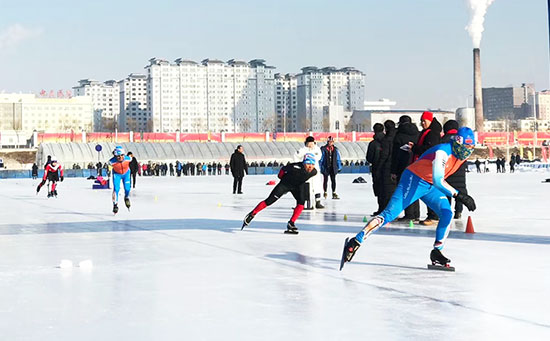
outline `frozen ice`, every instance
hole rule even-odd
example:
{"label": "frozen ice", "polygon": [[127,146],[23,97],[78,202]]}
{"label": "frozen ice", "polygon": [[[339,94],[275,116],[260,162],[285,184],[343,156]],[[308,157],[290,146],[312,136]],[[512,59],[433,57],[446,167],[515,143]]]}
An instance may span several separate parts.
{"label": "frozen ice", "polygon": [[64,259],[59,263],[58,267],[62,269],[66,269],[74,267],[73,266],[73,262],[70,260]]}
{"label": "frozen ice", "polygon": [[93,263],[92,260],[84,260],[79,262],[79,267],[86,270],[91,269],[93,267]]}
{"label": "frozen ice", "polygon": [[[47,199],[44,193],[35,196],[37,180],[23,179],[0,180],[0,219],[0,327],[2,340],[383,340],[417,339],[421,340],[550,339],[550,237],[549,184],[541,183],[550,173],[468,174],[468,191],[476,200],[478,209],[471,214],[476,234],[464,234],[468,211],[454,225],[443,252],[457,269],[454,273],[426,270],[435,228],[393,224],[368,238],[350,263],[338,271],[344,239],[355,235],[364,225],[363,218],[376,210],[369,174],[343,174],[337,175],[339,200],[328,199],[324,210],[305,211],[297,222],[300,235],[283,235],[295,202],[290,194],[258,214],[249,226],[240,231],[244,216],[274,188],[265,184],[277,176],[260,175],[244,177],[243,195],[231,195],[232,177],[226,176],[138,178],[136,189],[131,191],[132,211],[124,209],[113,216],[110,190],[92,190],[91,180],[68,178],[58,186],[59,197]],[[54,266],[62,259],[93,260],[93,271],[61,271]],[[351,184],[358,175],[367,179],[368,184]]]}

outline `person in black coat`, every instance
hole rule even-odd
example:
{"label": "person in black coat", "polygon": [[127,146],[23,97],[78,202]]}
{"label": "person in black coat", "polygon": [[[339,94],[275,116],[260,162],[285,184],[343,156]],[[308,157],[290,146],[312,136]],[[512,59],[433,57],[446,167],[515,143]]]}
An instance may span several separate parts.
{"label": "person in black coat", "polygon": [[[512,153],[510,159],[509,163],[510,167],[510,173],[514,173],[515,169],[514,170],[515,162],[515,158],[516,160],[514,153]],[[479,170],[478,172],[480,172]]]}
{"label": "person in black coat", "polygon": [[[413,124],[411,119],[408,115],[404,115],[399,118],[398,128],[392,143],[391,166],[391,177],[394,182],[398,183],[404,170],[412,163],[413,155],[411,148],[411,144],[415,143],[418,139],[419,132],[417,126]],[[416,205],[412,205],[405,209],[405,217],[398,219],[399,221],[419,220],[419,206],[418,203]]]}
{"label": "person in black coat", "polygon": [[38,173],[38,167],[36,163],[33,163],[32,170],[32,179],[37,179]]}
{"label": "person in black coat", "polygon": [[248,174],[248,170],[244,154],[243,153],[244,149],[243,149],[242,145],[238,145],[236,151],[231,155],[230,162],[230,167],[233,178],[234,176],[233,187],[233,194],[237,193],[242,195],[242,181],[245,174]]}
{"label": "person in black coat", "polygon": [[384,137],[384,126],[377,122],[373,127],[374,134],[373,139],[368,146],[366,156],[366,161],[370,164],[370,168],[373,184],[373,190],[374,194],[377,198],[378,206],[377,210],[372,215],[374,216],[380,213],[384,209],[383,184],[383,178],[381,160],[382,145]]}
{"label": "person in black coat", "polygon": [[327,140],[327,144],[321,147],[322,156],[320,164],[321,172],[323,175],[323,181],[324,197],[326,200],[327,196],[328,180],[330,176],[331,181],[332,197],[334,199],[340,199],[336,192],[336,175],[341,171],[342,167],[341,159],[339,150],[334,144],[334,139],[330,135]]}
{"label": "person in black coat", "polygon": [[[461,193],[468,194],[466,186],[466,172],[467,164],[465,161],[458,170],[447,178],[446,179],[447,183],[457,190]],[[445,135],[441,138],[441,143],[450,143],[452,136],[455,136],[457,134],[459,126],[458,122],[454,120],[450,120],[445,123],[443,127]],[[454,219],[460,219],[463,208],[463,204],[459,201],[455,201],[455,208]],[[450,204],[451,202],[451,197],[448,197]]]}
{"label": "person in black coat", "polygon": [[[420,134],[419,139],[416,144],[411,147],[414,154],[413,162],[417,160],[423,153],[432,147],[440,143],[441,138],[442,126],[430,111],[424,111],[421,117],[421,124],[423,129]],[[428,214],[425,220],[420,223],[423,225],[433,225],[439,218],[435,212],[428,207]],[[418,200],[412,205],[419,205]]]}
{"label": "person in black coat", "polygon": [[132,159],[131,160],[129,164],[131,178],[132,184],[132,188],[135,188],[136,181],[136,177],[138,172],[139,165],[137,160],[135,156],[134,156],[132,152],[128,152],[127,155],[128,156]]}
{"label": "person in black coat", "polygon": [[381,168],[381,172],[383,187],[383,196],[382,208],[386,207],[397,185],[396,181],[392,178],[391,173],[391,166],[393,146],[393,141],[395,137],[396,133],[396,129],[394,121],[390,120],[384,121],[385,134],[382,143],[382,149],[380,158]]}

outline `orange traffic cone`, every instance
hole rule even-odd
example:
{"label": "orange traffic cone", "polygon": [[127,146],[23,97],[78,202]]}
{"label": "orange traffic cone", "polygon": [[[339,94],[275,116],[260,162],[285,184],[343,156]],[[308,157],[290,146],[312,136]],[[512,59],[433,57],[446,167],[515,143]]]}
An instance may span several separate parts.
{"label": "orange traffic cone", "polygon": [[465,233],[473,233],[471,234],[475,233],[472,221],[471,216],[469,216],[468,219],[466,228]]}

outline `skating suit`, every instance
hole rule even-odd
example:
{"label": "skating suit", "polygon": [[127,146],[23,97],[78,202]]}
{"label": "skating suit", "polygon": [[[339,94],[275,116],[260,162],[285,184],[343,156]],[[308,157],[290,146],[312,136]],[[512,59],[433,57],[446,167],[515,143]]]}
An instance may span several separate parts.
{"label": "skating suit", "polygon": [[440,219],[436,229],[435,247],[441,250],[448,234],[453,215],[451,207],[447,198],[455,195],[458,192],[444,180],[458,170],[465,161],[457,158],[452,154],[452,147],[451,142],[434,146],[421,155],[419,159],[408,167],[403,173],[399,183],[387,206],[380,215],[385,220],[382,226],[392,221],[407,207],[414,202],[419,199],[436,212]]}
{"label": "skating suit", "polygon": [[313,148],[309,148],[305,146],[298,150],[295,157],[295,162],[302,162],[305,154],[309,153],[314,155],[315,159],[315,165],[316,175],[310,178],[307,182],[309,183],[314,194],[322,194],[323,190],[322,182],[323,180],[321,175],[320,162],[322,158],[322,151],[316,144]]}
{"label": "skating suit", "polygon": [[53,167],[51,163],[48,163],[45,168],[43,179],[44,181],[48,180],[52,182],[56,182],[59,181],[60,177],[63,176],[63,167],[58,163],[54,166]]}
{"label": "skating suit", "polygon": [[120,188],[120,182],[122,181],[124,186],[125,197],[129,197],[130,192],[131,188],[130,171],[130,163],[132,159],[125,155],[123,161],[118,161],[116,157],[114,157],[109,160],[109,163],[112,167],[113,181],[113,189],[115,193],[116,197],[116,202],[118,202],[118,195]]}

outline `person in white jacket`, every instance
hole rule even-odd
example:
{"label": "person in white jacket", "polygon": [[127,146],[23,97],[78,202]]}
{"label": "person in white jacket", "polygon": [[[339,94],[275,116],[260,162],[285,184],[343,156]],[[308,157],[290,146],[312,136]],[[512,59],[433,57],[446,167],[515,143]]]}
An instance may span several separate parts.
{"label": "person in white jacket", "polygon": [[[315,198],[315,208],[320,209],[325,208],[321,203],[321,193],[323,192],[322,179],[320,167],[320,162],[322,158],[322,152],[320,148],[316,145],[315,140],[313,136],[308,136],[305,141],[305,146],[297,151],[295,158],[298,161],[303,160],[305,154],[313,154],[315,158],[315,168],[318,174],[310,178],[307,182],[310,188],[310,197],[309,204],[313,206],[311,198],[311,192]],[[308,207],[305,209],[312,209],[313,207]]]}

